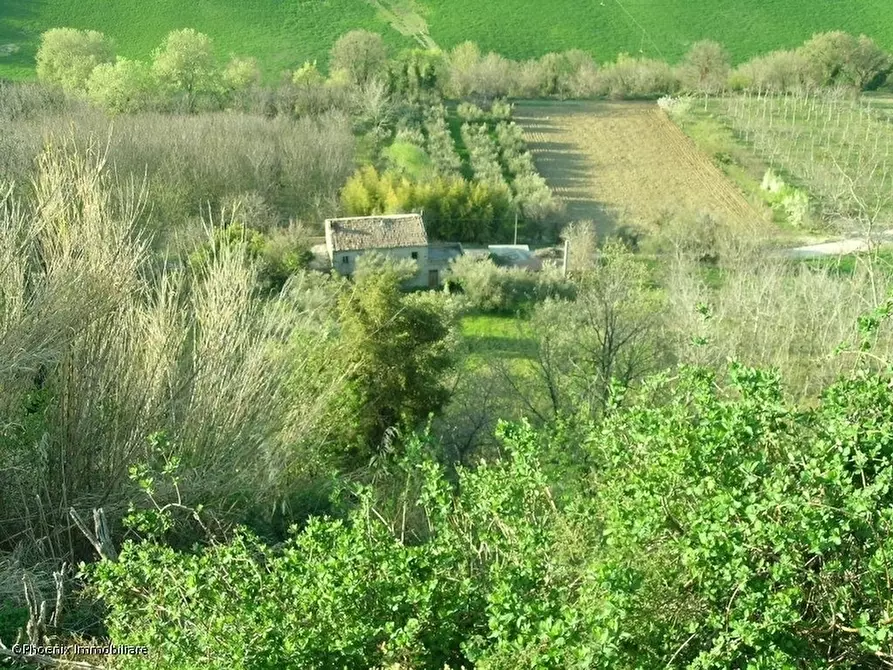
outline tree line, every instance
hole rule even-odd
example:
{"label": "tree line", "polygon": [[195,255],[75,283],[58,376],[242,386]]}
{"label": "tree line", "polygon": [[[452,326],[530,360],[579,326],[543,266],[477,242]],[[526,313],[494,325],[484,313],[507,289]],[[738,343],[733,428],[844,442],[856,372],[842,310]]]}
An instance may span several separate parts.
{"label": "tree line", "polygon": [[748,90],[778,93],[840,86],[857,91],[883,86],[893,64],[891,56],[866,35],[855,36],[839,31],[816,34],[798,48],[762,54],[734,67],[722,44],[709,40],[696,42],[678,65],[620,53],[614,62],[598,63],[583,49],[547,54],[537,60],[513,61],[493,52],[485,53],[473,42],[465,42],[447,51],[412,49],[392,55],[379,35],[365,30],[350,31],[334,43],[325,76],[314,61],[284,74],[278,86],[265,85],[256,58],[234,56],[225,64],[218,63],[211,38],[190,28],[170,32],[148,62],[116,56],[113,41],[97,31],[56,28],[43,34],[36,58],[38,79],[84,96],[115,114],[154,108],[195,110],[225,107],[247,107],[268,113],[284,109],[302,114],[345,104],[346,90],[379,81],[394,91],[413,97],[430,90],[456,99],[509,97],[612,98],[646,98],[681,92],[711,93]]}

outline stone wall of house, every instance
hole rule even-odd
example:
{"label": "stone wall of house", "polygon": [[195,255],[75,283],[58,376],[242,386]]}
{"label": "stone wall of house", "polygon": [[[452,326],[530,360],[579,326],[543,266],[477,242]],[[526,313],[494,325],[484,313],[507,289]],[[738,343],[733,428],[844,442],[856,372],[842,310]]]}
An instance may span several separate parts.
{"label": "stone wall of house", "polygon": [[[406,287],[419,288],[429,286],[428,246],[421,247],[410,247],[391,249],[375,249],[381,254],[393,259],[407,259],[414,260],[418,266],[418,273],[406,283]],[[372,250],[359,250],[357,251],[340,251],[333,254],[332,263],[333,269],[340,274],[350,276],[355,271],[357,259],[363,254]],[[437,284],[443,279],[438,272]]]}

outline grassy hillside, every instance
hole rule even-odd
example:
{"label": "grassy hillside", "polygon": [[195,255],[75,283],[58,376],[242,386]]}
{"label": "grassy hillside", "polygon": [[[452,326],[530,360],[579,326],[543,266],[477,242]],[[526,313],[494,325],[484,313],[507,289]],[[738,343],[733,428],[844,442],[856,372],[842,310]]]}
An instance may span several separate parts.
{"label": "grassy hillside", "polygon": [[803,0],[760,0],[756,3],[733,0],[551,0],[498,0],[484,4],[478,0],[424,0],[429,8],[428,21],[433,38],[442,44],[450,45],[467,38],[476,40],[484,47],[511,57],[529,57],[552,51],[580,48],[591,51],[601,60],[613,59],[618,52],[639,53],[672,61],[678,60],[695,40],[710,38],[724,43],[738,62],[758,53],[797,45],[816,32],[835,29],[868,34],[888,48],[893,47],[893,8],[887,0],[862,0],[858,3]]}
{"label": "grassy hillside", "polygon": [[16,45],[19,50],[0,57],[0,77],[25,78],[33,75],[34,58],[40,33],[51,27],[65,26],[102,31],[116,40],[119,54],[131,57],[147,57],[171,29],[192,27],[211,36],[222,59],[234,54],[257,56],[269,77],[276,77],[281,70],[295,67],[307,60],[326,61],[328,52],[338,36],[351,29],[362,27],[382,33],[395,46],[409,43],[406,38],[390,28],[371,5],[361,0],[181,0],[46,0],[38,3],[33,0],[1,0],[0,5],[0,53],[11,50],[8,45]]}
{"label": "grassy hillside", "polygon": [[839,29],[869,34],[887,48],[893,48],[893,10],[887,0],[863,0],[858,4],[801,0],[763,0],[754,3],[737,0],[580,0],[492,0],[286,0],[152,0],[41,0],[4,0],[0,6],[0,77],[23,78],[32,75],[37,38],[44,29],[61,25],[102,30],[116,39],[122,55],[145,57],[169,29],[190,26],[214,37],[222,57],[234,52],[258,56],[270,76],[311,58],[323,61],[336,36],[352,28],[363,27],[383,33],[393,46],[412,44],[412,40],[390,25],[389,20],[403,31],[426,28],[441,47],[449,47],[469,38],[483,47],[516,58],[537,56],[549,51],[579,48],[593,52],[600,60],[612,59],[621,51],[677,60],[694,40],[709,37],[724,42],[738,61],[759,52],[796,45],[816,31]]}

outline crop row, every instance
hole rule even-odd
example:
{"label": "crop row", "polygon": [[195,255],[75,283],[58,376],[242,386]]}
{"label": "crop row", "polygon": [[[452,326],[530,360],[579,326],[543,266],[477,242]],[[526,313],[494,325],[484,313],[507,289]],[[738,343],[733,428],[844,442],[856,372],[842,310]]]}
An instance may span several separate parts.
{"label": "crop row", "polygon": [[827,215],[848,219],[868,213],[874,215],[891,213],[891,150],[893,146],[893,127],[883,115],[856,101],[813,96],[795,97],[736,96],[719,101],[721,113],[735,133],[758,153],[772,168],[791,175],[821,200]]}
{"label": "crop row", "polygon": [[545,180],[537,171],[531,154],[526,146],[521,128],[514,122],[499,122],[496,128],[496,136],[502,163],[513,178],[512,183],[515,203],[526,218],[540,220],[557,209],[558,205]]}
{"label": "crop row", "polygon": [[508,188],[502,169],[497,145],[490,136],[488,128],[485,124],[473,125],[465,122],[461,129],[462,138],[469,152],[470,160],[476,180],[493,186]]}
{"label": "crop row", "polygon": [[461,160],[455,150],[455,146],[446,119],[446,108],[441,103],[425,110],[424,129],[427,137],[426,142],[426,149],[438,173],[447,176],[458,174],[461,168]]}

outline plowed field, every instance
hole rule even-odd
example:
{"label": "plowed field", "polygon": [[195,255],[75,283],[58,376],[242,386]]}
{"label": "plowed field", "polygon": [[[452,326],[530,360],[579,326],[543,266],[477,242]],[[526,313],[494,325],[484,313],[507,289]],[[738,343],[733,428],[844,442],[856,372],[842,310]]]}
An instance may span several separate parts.
{"label": "plowed field", "polygon": [[518,104],[514,117],[523,128],[538,168],[556,194],[566,202],[568,220],[592,219],[604,233],[629,223],[650,226],[666,214],[687,214],[708,213],[729,224],[755,229],[764,225],[762,215],[752,206],[723,173],[654,103],[560,103]]}

